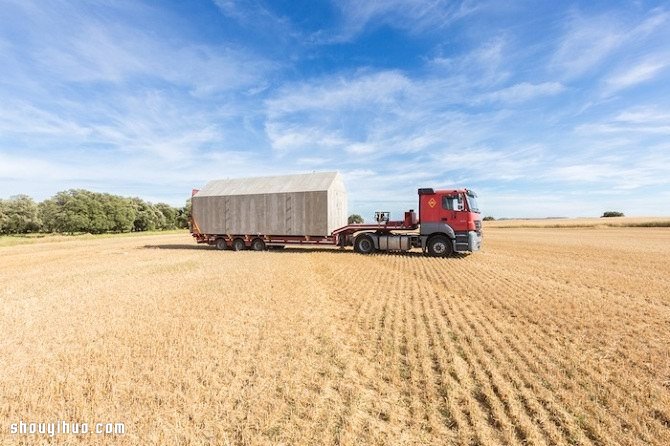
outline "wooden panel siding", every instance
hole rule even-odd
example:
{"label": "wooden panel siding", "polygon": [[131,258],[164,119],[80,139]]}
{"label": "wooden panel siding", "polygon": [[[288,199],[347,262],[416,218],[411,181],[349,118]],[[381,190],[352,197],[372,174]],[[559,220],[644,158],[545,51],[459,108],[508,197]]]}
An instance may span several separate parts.
{"label": "wooden panel siding", "polygon": [[[268,177],[212,181],[193,197],[193,206],[192,215],[201,232],[207,234],[231,234],[304,235],[324,236],[347,224],[347,199],[346,190],[340,174],[334,172],[277,177]],[[245,188],[245,180],[249,186]]]}

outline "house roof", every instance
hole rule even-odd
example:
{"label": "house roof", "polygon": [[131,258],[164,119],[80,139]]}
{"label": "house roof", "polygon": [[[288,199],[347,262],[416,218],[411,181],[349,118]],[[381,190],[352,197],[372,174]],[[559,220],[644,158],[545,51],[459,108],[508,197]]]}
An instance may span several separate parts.
{"label": "house roof", "polygon": [[341,175],[337,172],[314,172],[316,173],[275,176],[223,179],[210,181],[198,192],[193,197],[241,195],[250,195],[276,193],[309,192],[314,191],[326,191],[330,189],[337,179],[341,182]]}

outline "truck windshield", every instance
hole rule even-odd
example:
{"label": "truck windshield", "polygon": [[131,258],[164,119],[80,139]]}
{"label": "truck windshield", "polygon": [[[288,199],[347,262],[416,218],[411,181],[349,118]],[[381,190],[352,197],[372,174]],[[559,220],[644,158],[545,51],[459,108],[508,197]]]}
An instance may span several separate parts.
{"label": "truck windshield", "polygon": [[478,204],[476,199],[476,195],[473,191],[469,191],[466,193],[466,197],[468,202],[468,206],[471,212],[474,212],[479,213],[479,209]]}

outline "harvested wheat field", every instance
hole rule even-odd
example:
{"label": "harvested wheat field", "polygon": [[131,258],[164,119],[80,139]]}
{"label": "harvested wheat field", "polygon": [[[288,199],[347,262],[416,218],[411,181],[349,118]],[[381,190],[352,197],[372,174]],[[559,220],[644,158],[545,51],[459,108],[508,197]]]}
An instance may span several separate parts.
{"label": "harvested wheat field", "polygon": [[[381,445],[670,444],[670,228],[487,228],[482,252],[461,258],[429,258],[418,254],[366,256],[326,249],[287,249],[282,252],[222,252],[194,244],[188,234],[46,240],[0,248],[0,444],[226,445],[245,444]],[[13,435],[9,426],[21,422],[123,422],[125,435]]]}
{"label": "harvested wheat field", "polygon": [[490,221],[485,222],[486,227],[509,228],[576,228],[599,227],[670,227],[670,217],[612,217],[608,218],[556,218],[534,219],[525,219],[517,220],[513,219]]}

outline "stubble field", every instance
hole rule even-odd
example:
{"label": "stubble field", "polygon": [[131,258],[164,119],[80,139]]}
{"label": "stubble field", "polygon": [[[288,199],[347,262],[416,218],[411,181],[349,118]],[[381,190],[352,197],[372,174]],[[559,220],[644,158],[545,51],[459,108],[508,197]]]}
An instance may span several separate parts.
{"label": "stubble field", "polygon": [[[484,252],[441,260],[418,254],[366,256],[326,249],[287,249],[282,252],[221,252],[195,245],[187,234],[52,240],[0,247],[0,444],[112,444],[201,445],[267,444],[426,445],[563,444],[670,444],[670,229],[666,228],[485,228]],[[16,435],[9,432],[12,422],[124,422],[125,435]]]}

